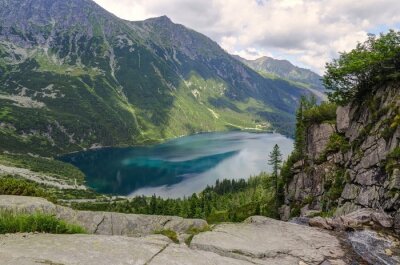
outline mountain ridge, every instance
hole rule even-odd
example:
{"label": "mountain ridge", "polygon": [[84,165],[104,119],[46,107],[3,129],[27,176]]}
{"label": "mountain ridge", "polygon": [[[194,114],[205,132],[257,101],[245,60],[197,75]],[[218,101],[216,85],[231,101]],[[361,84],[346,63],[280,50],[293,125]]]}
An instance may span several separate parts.
{"label": "mountain ridge", "polygon": [[307,90],[284,81],[265,78],[233,58],[209,38],[182,25],[175,24],[166,16],[138,22],[122,20],[102,8],[92,1],[26,0],[17,2],[2,0],[0,4],[0,67],[2,85],[0,89],[0,138],[5,144],[0,147],[2,151],[21,152],[31,152],[44,155],[65,153],[100,146],[122,146],[148,143],[199,132],[239,129],[250,129],[258,131],[277,130],[291,136],[294,126],[294,114],[298,100]]}
{"label": "mountain ridge", "polygon": [[276,59],[271,57],[265,56],[252,60],[245,59],[237,55],[232,55],[237,59],[250,67],[261,74],[275,78],[281,78],[290,81],[296,82],[304,85],[311,88],[324,91],[324,87],[322,83],[322,77],[309,69],[300,67],[295,65],[288,60],[284,59]]}

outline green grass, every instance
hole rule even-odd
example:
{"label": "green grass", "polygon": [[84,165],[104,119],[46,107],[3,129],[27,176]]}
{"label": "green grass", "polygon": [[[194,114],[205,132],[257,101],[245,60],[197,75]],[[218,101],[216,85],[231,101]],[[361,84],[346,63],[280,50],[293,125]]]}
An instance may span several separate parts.
{"label": "green grass", "polygon": [[56,200],[55,196],[51,193],[41,187],[36,183],[22,179],[17,178],[10,176],[0,177],[0,195],[10,195],[25,196],[40,197],[45,198],[50,201],[55,202]]}
{"label": "green grass", "polygon": [[73,166],[73,165],[56,160],[39,157],[35,157],[27,155],[13,154],[7,154],[3,153],[5,154],[0,154],[0,164],[7,166],[9,166],[28,169],[34,172],[39,172],[65,181],[70,184],[75,185],[75,180],[78,185],[84,184],[85,178],[84,174],[80,170]]}
{"label": "green grass", "polygon": [[36,183],[36,182],[24,179],[17,176],[5,175],[7,176],[0,176],[0,195],[7,195],[24,196],[39,197],[44,198],[54,203],[58,202],[60,200],[85,199],[96,199],[103,198],[103,196],[89,189],[87,190],[65,189],[58,189],[54,187],[44,185]]}
{"label": "green grass", "polygon": [[194,236],[204,232],[211,231],[211,230],[210,226],[206,226],[202,228],[198,228],[193,226],[186,231],[186,234],[190,234],[189,235],[185,240],[185,244],[188,246],[190,246],[190,244]]}
{"label": "green grass", "polygon": [[165,236],[172,240],[175,243],[179,243],[178,236],[177,238],[177,233],[175,231],[168,229],[162,229],[164,230],[160,230],[154,231],[154,234],[160,234]]}
{"label": "green grass", "polygon": [[21,213],[14,213],[10,211],[0,211],[0,234],[13,233],[19,233],[40,232],[58,234],[82,234],[86,233],[84,229],[80,226],[69,224],[51,215],[40,213],[29,214]]}

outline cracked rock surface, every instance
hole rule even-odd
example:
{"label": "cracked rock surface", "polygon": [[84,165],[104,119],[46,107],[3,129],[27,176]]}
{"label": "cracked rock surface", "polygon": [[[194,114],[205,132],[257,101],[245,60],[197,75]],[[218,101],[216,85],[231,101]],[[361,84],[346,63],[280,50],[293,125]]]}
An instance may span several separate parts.
{"label": "cracked rock surface", "polygon": [[203,233],[198,235],[192,240],[191,247],[220,254],[221,256],[231,257],[256,264],[315,264],[319,264],[328,259],[340,259],[345,255],[338,239],[330,234],[308,227],[290,223],[279,221],[264,217],[255,216],[247,219],[244,223],[236,224],[224,224],[216,226],[212,231]]}
{"label": "cracked rock surface", "polygon": [[[217,265],[278,264],[282,265],[319,264],[340,264],[345,255],[343,247],[337,238],[325,231],[315,228],[280,221],[260,216],[249,217],[244,223],[226,224],[216,225],[212,231],[204,232],[194,236],[189,247],[185,244],[175,244],[165,236],[152,234],[158,226],[174,228],[178,231],[184,230],[187,225],[202,224],[199,220],[189,220],[177,217],[134,215],[126,215],[113,213],[75,211],[65,207],[57,206],[40,198],[9,196],[0,196],[0,209],[5,209],[30,212],[41,211],[57,215],[59,218],[82,225],[89,230],[90,235],[13,234],[0,236],[0,264],[43,264],[72,265],[83,264],[87,265],[118,264],[158,265]],[[129,237],[132,235],[141,235],[141,237]]]}
{"label": "cracked rock surface", "polygon": [[207,222],[199,219],[185,219],[180,217],[172,216],[143,215],[135,214],[128,214],[105,212],[77,211],[67,207],[56,205],[42,198],[20,196],[0,195],[0,209],[4,209],[29,213],[33,213],[38,211],[56,215],[57,217],[70,223],[77,224],[85,228],[87,232],[91,234],[110,235],[139,236],[153,234],[154,231],[166,229],[175,231],[179,234],[184,233],[190,228],[196,228],[201,229],[207,226]]}

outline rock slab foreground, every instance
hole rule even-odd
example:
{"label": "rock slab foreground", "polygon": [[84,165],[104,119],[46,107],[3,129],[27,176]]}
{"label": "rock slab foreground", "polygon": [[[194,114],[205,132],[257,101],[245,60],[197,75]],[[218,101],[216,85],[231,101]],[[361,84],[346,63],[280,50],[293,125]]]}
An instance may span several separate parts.
{"label": "rock slab foreground", "polygon": [[[183,243],[179,244],[174,243],[167,237],[149,233],[154,223],[159,225],[160,216],[139,216],[118,214],[112,213],[120,217],[112,222],[114,226],[127,227],[128,230],[112,230],[113,232],[120,231],[126,231],[122,237],[119,233],[112,235],[108,234],[107,230],[97,230],[91,234],[60,235],[46,234],[9,234],[0,236],[0,265],[15,264],[27,265],[40,264],[75,265],[81,264],[90,265],[128,264],[141,265],[233,265],[262,264],[266,265],[345,264],[344,259],[345,254],[340,242],[337,238],[326,231],[315,228],[280,221],[260,216],[251,217],[242,223],[217,225],[210,231],[204,232],[194,236],[189,246]],[[0,209],[11,209],[30,212],[40,209],[45,212],[52,213],[68,221],[83,220],[81,215],[87,216],[86,220],[92,220],[98,214],[108,217],[109,213],[79,212],[63,207],[53,213],[54,207],[60,207],[38,198],[7,196],[0,196]],[[186,221],[177,217],[169,217],[167,224],[179,223],[183,225]],[[128,233],[131,226],[135,228],[135,233]],[[98,235],[97,231],[107,231],[102,235]],[[129,225],[123,221],[130,217]],[[143,220],[150,220],[146,225]],[[195,220],[188,220],[191,225]],[[73,211],[71,216],[68,211]]]}

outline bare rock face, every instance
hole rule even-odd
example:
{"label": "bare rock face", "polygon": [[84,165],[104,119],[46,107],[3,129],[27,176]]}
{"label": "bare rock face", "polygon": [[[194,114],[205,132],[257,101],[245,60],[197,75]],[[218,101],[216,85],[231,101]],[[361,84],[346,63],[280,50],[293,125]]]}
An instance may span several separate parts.
{"label": "bare rock face", "polygon": [[325,149],[331,135],[335,132],[335,128],[333,125],[325,123],[321,123],[323,124],[317,124],[311,125],[311,126],[308,130],[307,148],[307,152],[309,156],[313,159],[317,159],[322,153]]}
{"label": "bare rock face", "polygon": [[[400,169],[395,165],[397,161],[390,156],[400,145],[400,127],[396,125],[395,121],[400,112],[400,87],[398,83],[391,83],[373,89],[369,96],[343,107],[338,107],[336,114],[336,127],[329,124],[312,124],[307,128],[306,159],[295,162],[292,168],[293,176],[285,191],[285,205],[292,208],[290,212],[297,213],[306,206],[308,211],[319,210],[327,211],[335,210],[335,216],[341,216],[346,215],[361,208],[370,208],[382,210],[393,217],[400,216]],[[326,149],[329,138],[335,132],[335,141],[339,146]],[[318,226],[324,226],[320,222]]]}
{"label": "bare rock face", "polygon": [[200,219],[185,219],[180,217],[172,216],[141,215],[133,214],[127,214],[104,212],[76,211],[66,207],[56,205],[44,199],[35,197],[14,196],[2,195],[0,198],[0,209],[4,209],[22,212],[33,213],[37,211],[56,215],[59,218],[68,222],[80,225],[85,228],[88,233],[103,235],[114,235],[137,236],[148,235],[154,233],[154,231],[166,229],[172,230],[178,233],[184,233],[190,228],[196,228],[201,229],[207,226],[207,222]]}
{"label": "bare rock face", "polygon": [[337,130],[342,133],[346,131],[349,128],[350,124],[350,115],[349,117],[350,111],[350,105],[348,105],[343,107],[341,106],[338,107],[336,112],[337,118],[336,123],[337,121]]}
{"label": "bare rock face", "polygon": [[199,234],[192,239],[191,248],[218,253],[223,256],[231,257],[255,264],[280,264],[284,265],[288,264],[320,264],[328,259],[340,259],[345,255],[338,240],[333,236],[316,229],[291,223],[283,222],[264,217],[256,216],[247,219],[244,223],[238,224],[225,224],[217,225],[212,231]]}

